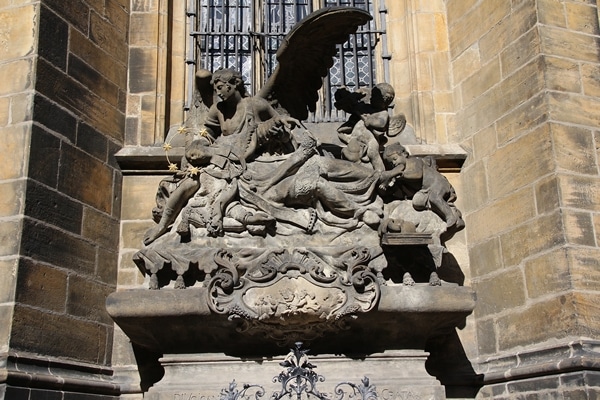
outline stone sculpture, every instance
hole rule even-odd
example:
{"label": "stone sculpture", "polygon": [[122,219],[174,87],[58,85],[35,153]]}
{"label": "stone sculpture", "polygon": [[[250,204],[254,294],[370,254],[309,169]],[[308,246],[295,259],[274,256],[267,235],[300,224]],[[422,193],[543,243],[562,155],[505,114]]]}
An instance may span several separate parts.
{"label": "stone sculpture", "polygon": [[[277,54],[279,64],[274,74],[256,96],[248,96],[240,73],[230,69],[197,72],[197,105],[180,131],[186,134],[185,155],[178,167],[171,163],[174,175],[160,183],[154,217],[157,224],[146,233],[143,247],[133,259],[148,278],[151,290],[172,284],[176,289],[200,285],[208,289],[211,312],[243,320],[246,328],[255,332],[268,332],[276,340],[306,339],[340,327],[343,317],[373,309],[379,298],[381,285],[385,285],[384,269],[389,268],[388,253],[400,251],[394,238],[419,234],[427,239],[416,244],[428,244],[438,267],[444,239],[465,226],[454,204],[454,189],[429,160],[410,156],[400,142],[392,142],[407,122],[402,115],[391,117],[388,110],[394,97],[394,88],[385,83],[351,92],[344,88],[336,92],[336,106],[350,117],[336,132],[342,144],[339,159],[322,150],[318,139],[301,123],[315,107],[318,92],[335,52],[335,46],[372,17],[360,9],[334,7],[314,12],[289,33]],[[440,284],[433,273],[430,284]],[[412,278],[405,277],[404,284],[413,284]]]}

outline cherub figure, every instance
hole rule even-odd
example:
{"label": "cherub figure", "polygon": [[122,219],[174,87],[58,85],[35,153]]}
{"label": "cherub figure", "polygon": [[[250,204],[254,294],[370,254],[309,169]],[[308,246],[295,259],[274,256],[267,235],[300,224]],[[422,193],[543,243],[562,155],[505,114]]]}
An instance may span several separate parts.
{"label": "cherub figure", "polygon": [[446,222],[447,227],[459,230],[463,228],[464,224],[460,212],[454,205],[456,194],[453,187],[443,175],[438,172],[434,165],[419,157],[411,157],[403,146],[397,142],[385,147],[383,154],[383,159],[390,169],[381,173],[380,182],[380,189],[385,190],[392,188],[396,189],[395,195],[401,198],[408,198],[412,200],[412,204],[415,210],[419,211],[430,209]]}
{"label": "cherub figure", "polygon": [[346,145],[342,150],[342,154],[348,161],[370,163],[373,168],[378,171],[383,171],[385,167],[380,155],[382,146],[386,142],[390,119],[388,109],[395,96],[394,88],[386,83],[380,83],[371,89],[360,89],[354,92],[350,92],[345,88],[338,89],[335,94],[335,107],[350,114],[348,121],[338,128],[338,138]]}

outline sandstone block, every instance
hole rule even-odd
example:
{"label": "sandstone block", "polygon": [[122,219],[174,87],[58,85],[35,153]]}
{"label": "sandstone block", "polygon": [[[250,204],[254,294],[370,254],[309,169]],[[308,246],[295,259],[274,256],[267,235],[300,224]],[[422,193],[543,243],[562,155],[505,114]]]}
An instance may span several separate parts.
{"label": "sandstone block", "polygon": [[82,236],[87,239],[94,242],[107,249],[112,250],[118,249],[119,241],[119,221],[106,214],[89,207],[85,207],[83,210],[82,229]]}
{"label": "sandstone block", "polygon": [[[91,157],[85,153],[71,146],[64,145],[61,160],[61,172],[58,187],[60,191],[93,207],[108,214],[112,213],[113,193],[113,172],[111,168]],[[104,188],[99,191],[98,188]]]}
{"label": "sandstone block", "polygon": [[596,64],[582,64],[581,67],[581,75],[583,91],[585,95],[596,97],[600,97],[600,65]]}
{"label": "sandstone block", "polygon": [[77,147],[95,157],[100,161],[107,162],[109,141],[105,136],[90,126],[84,123],[79,123],[77,127],[77,136],[76,143]]}
{"label": "sandstone block", "polygon": [[165,177],[162,176],[125,176],[123,179],[123,201],[122,220],[148,220],[152,218],[151,212],[152,208],[156,206],[155,197],[159,182]]}
{"label": "sandstone block", "polygon": [[75,143],[76,135],[76,126],[77,122],[74,116],[63,108],[52,102],[47,98],[41,95],[37,94],[34,98],[33,113],[33,117],[36,122],[57,133],[67,138],[71,143]]}
{"label": "sandstone block", "polygon": [[475,160],[480,160],[484,158],[489,156],[495,152],[497,148],[497,134],[496,130],[494,126],[490,126],[479,131],[473,137],[473,156]]}
{"label": "sandstone block", "polygon": [[90,14],[89,6],[83,2],[65,2],[61,0],[49,0],[45,3],[60,16],[65,19],[71,24],[72,24],[78,29],[86,35],[89,31],[89,12]]}
{"label": "sandstone block", "polygon": [[49,62],[62,70],[66,70],[67,61],[68,35],[69,29],[67,23],[46,7],[42,6],[40,13],[39,41],[38,49],[39,55],[43,57]]}
{"label": "sandstone block", "polygon": [[110,286],[88,279],[73,274],[69,276],[68,294],[67,303],[67,313],[71,315],[80,317],[90,321],[96,321],[108,325],[112,324],[112,320],[105,309],[106,297],[115,290],[115,286]]}
{"label": "sandstone block", "polygon": [[0,218],[14,216],[23,213],[25,202],[25,196],[26,180],[22,179],[17,180],[13,180],[5,182],[0,182]]}
{"label": "sandstone block", "polygon": [[11,124],[16,125],[14,124],[25,123],[32,121],[33,109],[33,104],[34,94],[31,92],[25,92],[11,96]]}
{"label": "sandstone block", "polygon": [[[460,18],[460,21],[455,23],[454,18],[449,15],[449,28],[450,50],[453,58],[457,56],[474,43],[493,27],[511,13],[511,4],[507,2],[483,1],[472,8]],[[447,11],[451,8],[447,6]]]}
{"label": "sandstone block", "polygon": [[113,286],[115,286],[117,282],[117,271],[119,259],[118,249],[107,249],[100,247],[98,250],[98,257],[96,271],[96,277],[106,284]]}
{"label": "sandstone block", "polygon": [[43,354],[51,354],[56,357],[64,357],[76,360],[106,365],[105,357],[107,338],[107,326],[94,322],[90,322],[68,316],[45,312],[27,307],[16,305],[14,315],[11,339],[11,349]]}
{"label": "sandstone block", "polygon": [[19,124],[21,125],[7,127],[0,129],[3,140],[3,148],[2,155],[3,161],[0,165],[0,180],[15,179],[22,178],[27,170],[27,159],[31,126],[27,124]]}
{"label": "sandstone block", "polygon": [[84,61],[75,56],[69,56],[69,64],[68,73],[77,80],[102,99],[107,102],[115,108],[119,106],[119,87],[104,77]]}
{"label": "sandstone block", "polygon": [[524,272],[528,298],[534,299],[543,296],[554,293],[563,292],[567,290],[571,287],[571,279],[569,269],[569,262],[566,248],[559,248],[526,261],[524,267]]}
{"label": "sandstone block", "polygon": [[92,12],[90,16],[90,37],[94,43],[104,50],[114,59],[120,63],[126,63],[128,50],[127,43],[127,31],[120,31],[114,26],[108,22],[96,13]]}
{"label": "sandstone block", "polygon": [[127,70],[124,63],[118,62],[105,51],[95,44],[88,38],[75,29],[70,29],[70,36],[69,51],[82,60],[85,60],[90,66],[119,87],[127,87]]}
{"label": "sandstone block", "polygon": [[490,60],[494,59],[500,53],[510,44],[529,31],[535,26],[538,20],[534,2],[525,1],[514,7],[509,15],[500,21],[481,37],[479,44],[482,62],[486,63]]}
{"label": "sandstone block", "polygon": [[528,307],[516,310],[505,316],[498,318],[496,331],[498,336],[499,351],[508,350],[520,346],[525,346],[545,341],[551,339],[561,339],[578,333],[576,302],[572,294],[557,294],[555,297],[529,305]]}
{"label": "sandstone block", "polygon": [[130,249],[139,250],[142,246],[142,242],[145,232],[150,228],[156,224],[148,220],[144,222],[132,221],[122,222],[121,245],[122,250],[126,249]]}
{"label": "sandstone block", "polygon": [[569,259],[570,271],[570,278],[573,289],[580,291],[598,291],[598,283],[600,280],[600,250],[597,248],[592,248],[570,247],[567,251],[567,255]]}
{"label": "sandstone block", "polygon": [[550,92],[548,98],[549,102],[549,111],[553,120],[580,125],[586,125],[592,127],[600,126],[600,99],[598,98],[576,95],[572,95],[555,92]]}
{"label": "sandstone block", "polygon": [[476,322],[477,330],[477,342],[479,354],[483,355],[488,354],[494,354],[496,351],[496,338],[495,331],[494,327],[495,323],[493,319],[483,319]]}
{"label": "sandstone block", "polygon": [[560,202],[558,182],[555,176],[550,176],[537,183],[535,188],[536,204],[538,214],[545,214],[553,212],[560,207]]}
{"label": "sandstone block", "polygon": [[589,176],[561,175],[558,176],[561,198],[561,204],[566,207],[597,212],[600,211],[600,182],[597,177]]}
{"label": "sandstone block", "polygon": [[21,254],[25,256],[63,268],[68,269],[84,274],[93,275],[95,270],[96,250],[92,244],[78,237],[60,230],[55,229],[51,226],[35,221],[26,218],[23,223],[21,246]]}
{"label": "sandstone block", "polygon": [[479,70],[481,66],[480,54],[478,45],[472,45],[452,61],[452,70],[454,83],[458,84],[467,78],[471,76],[474,72]]}
{"label": "sandstone block", "polygon": [[59,313],[64,313],[66,309],[67,289],[67,274],[65,270],[56,268],[28,259],[21,259],[17,278],[16,299],[18,303]]}
{"label": "sandstone block", "polygon": [[3,96],[33,89],[34,78],[33,74],[34,68],[32,59],[26,58],[20,59],[3,63],[0,63],[0,76],[8,76],[12,79],[3,79],[0,85],[0,96]]}
{"label": "sandstone block", "polygon": [[[565,243],[565,239],[562,227],[562,221],[558,212],[537,218],[533,220],[518,226],[510,231],[505,233],[500,236],[503,260],[506,266],[520,264],[524,259],[542,252],[556,247]],[[522,245],[525,239],[527,242],[527,246]]]}
{"label": "sandstone block", "polygon": [[470,247],[469,250],[470,268],[474,277],[482,277],[494,272],[503,267],[502,263],[500,245],[500,239],[496,237],[489,240]]}
{"label": "sandstone block", "polygon": [[480,209],[489,199],[487,184],[487,177],[485,163],[481,161],[479,161],[461,172],[461,178],[464,182],[468,182],[469,190],[469,194],[463,197],[461,201],[464,205],[464,212]]}
{"label": "sandstone block", "polygon": [[469,243],[476,243],[487,240],[503,232],[513,230],[515,226],[522,224],[536,216],[535,207],[532,188],[526,188],[492,203],[485,207],[465,216],[465,222],[468,227],[467,236]]}
{"label": "sandstone block", "polygon": [[557,91],[579,93],[581,92],[581,84],[579,64],[572,61],[553,57],[547,55],[544,59],[546,71],[546,79],[548,89]]}
{"label": "sandstone block", "polygon": [[[36,19],[37,9],[37,4],[28,4],[20,7],[11,7],[3,9],[0,13],[0,26],[2,26],[4,40],[0,41],[0,59],[7,60],[24,57],[34,53],[37,39],[34,23]],[[3,79],[0,87],[10,83]]]}
{"label": "sandstone block", "polygon": [[464,105],[467,105],[471,103],[481,95],[499,82],[501,77],[500,64],[498,58],[496,58],[481,67],[476,74],[467,79],[461,84],[462,100]]}
{"label": "sandstone block", "polygon": [[38,83],[37,88],[41,93],[54,100],[60,105],[80,116],[84,121],[93,126],[99,131],[118,140],[123,140],[121,138],[124,126],[124,115],[116,108],[102,100],[98,96],[76,81],[72,78],[61,73],[49,64],[40,59],[38,66]]}
{"label": "sandstone block", "polygon": [[574,210],[563,210],[563,222],[566,239],[569,244],[574,244],[588,246],[595,246],[595,238],[591,214],[588,212],[578,212]]}
{"label": "sandstone block", "polygon": [[567,26],[569,29],[593,35],[597,35],[600,33],[599,24],[598,11],[596,7],[592,5],[569,2],[565,2]]}
{"label": "sandstone block", "polygon": [[[15,257],[11,258],[6,258],[0,261],[0,303],[11,303],[15,301],[15,296],[16,280],[19,260]],[[2,343],[1,338],[0,343]]]}
{"label": "sandstone block", "polygon": [[496,314],[507,309],[513,309],[525,304],[525,284],[523,274],[521,270],[517,268],[498,273],[488,278],[479,278],[473,281],[473,288],[477,294],[477,305],[475,309],[475,317],[479,318]]}
{"label": "sandstone block", "polygon": [[129,87],[131,93],[137,93],[148,92],[156,89],[157,69],[156,71],[157,61],[157,56],[156,49],[148,48],[131,48],[129,62]]}
{"label": "sandstone block", "polygon": [[127,37],[129,22],[129,11],[130,3],[122,0],[107,0],[105,3],[104,15],[113,26],[120,32],[126,35],[125,37]]}
{"label": "sandstone block", "polygon": [[567,27],[566,19],[562,1],[550,0],[542,0],[537,2],[537,5],[540,23],[547,25],[565,28]]}
{"label": "sandstone block", "polygon": [[19,251],[20,239],[23,234],[19,234],[21,229],[21,219],[16,219],[12,220],[5,220],[0,223],[0,256],[12,256],[18,254]]}
{"label": "sandstone block", "polygon": [[27,182],[27,190],[25,208],[25,215],[35,219],[66,230],[76,234],[80,234],[82,227],[82,222],[83,206],[78,202],[74,201],[70,198],[54,190],[50,189],[31,180]]}
{"label": "sandstone block", "polygon": [[541,92],[524,102],[519,106],[514,108],[496,122],[496,126],[498,145],[501,146],[518,137],[524,133],[537,127],[547,121],[549,117],[544,92]]}
{"label": "sandstone block", "polygon": [[537,129],[502,147],[490,157],[488,164],[489,171],[493,171],[493,176],[489,176],[488,183],[491,198],[498,198],[528,185],[542,177],[554,171],[553,152],[553,145],[549,125],[543,125]]}
{"label": "sandstone block", "polygon": [[556,56],[595,63],[598,61],[598,50],[597,37],[572,31],[542,25],[540,28],[542,43],[542,49],[543,53]]}
{"label": "sandstone block", "polygon": [[541,44],[538,29],[531,29],[512,43],[507,44],[501,51],[500,57],[503,76],[508,76],[525,64],[529,62],[540,54]]}

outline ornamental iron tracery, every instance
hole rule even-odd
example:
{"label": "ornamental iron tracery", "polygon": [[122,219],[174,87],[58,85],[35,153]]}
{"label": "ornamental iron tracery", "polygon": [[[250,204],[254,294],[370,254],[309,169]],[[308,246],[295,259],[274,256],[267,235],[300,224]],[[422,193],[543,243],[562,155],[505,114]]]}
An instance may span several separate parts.
{"label": "ornamental iron tracery", "polygon": [[[342,382],[337,384],[334,389],[333,398],[317,389],[318,383],[326,381],[324,377],[314,371],[315,365],[310,362],[307,354],[309,350],[302,348],[302,342],[296,342],[295,346],[280,364],[285,369],[278,375],[273,378],[273,382],[280,383],[281,389],[272,393],[270,400],[279,400],[285,397],[291,399],[295,396],[296,400],[315,398],[321,400],[343,400],[346,396],[350,399],[359,400],[377,400],[378,397],[376,387],[370,383],[369,379],[365,376],[358,385],[350,382]],[[243,384],[241,389],[238,389],[235,378],[226,389],[222,389],[219,398],[221,400],[249,400],[253,397],[258,400],[266,394],[263,386],[255,384]]]}

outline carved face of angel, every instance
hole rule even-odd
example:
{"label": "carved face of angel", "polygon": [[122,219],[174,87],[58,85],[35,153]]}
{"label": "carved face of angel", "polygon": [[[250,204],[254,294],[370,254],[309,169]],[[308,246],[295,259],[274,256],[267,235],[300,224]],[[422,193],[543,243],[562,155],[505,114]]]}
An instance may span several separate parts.
{"label": "carved face of angel", "polygon": [[394,152],[394,153],[389,154],[385,157],[387,162],[393,166],[394,167],[396,167],[400,165],[406,164],[406,156],[403,154],[398,152]]}
{"label": "carved face of angel", "polygon": [[236,91],[236,86],[229,82],[217,81],[214,85],[215,91],[217,95],[221,101],[226,101],[234,95]]}

